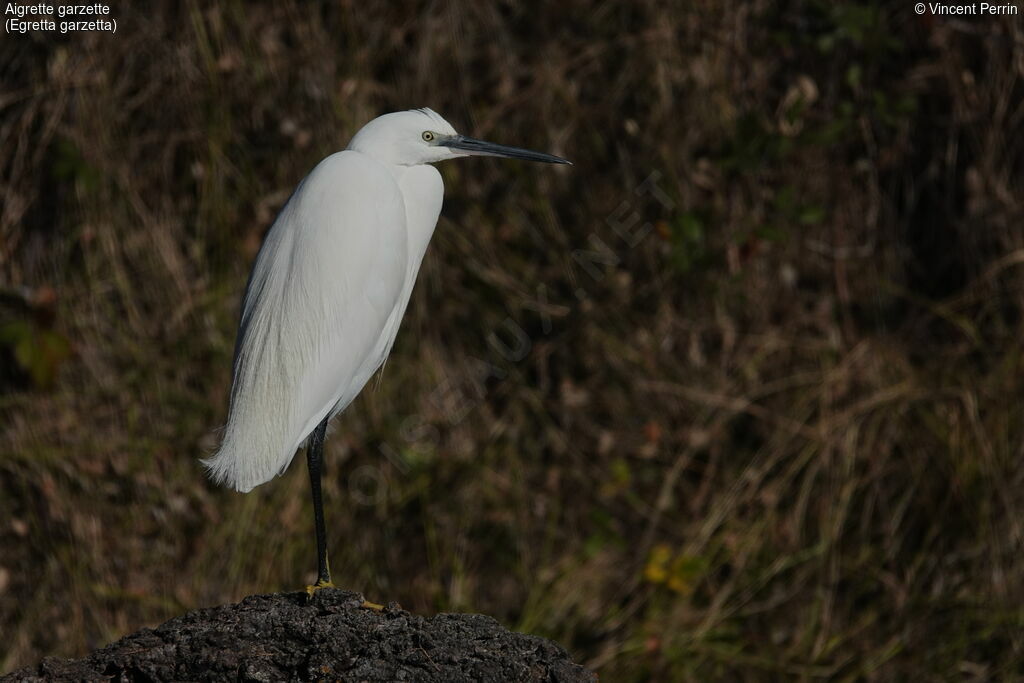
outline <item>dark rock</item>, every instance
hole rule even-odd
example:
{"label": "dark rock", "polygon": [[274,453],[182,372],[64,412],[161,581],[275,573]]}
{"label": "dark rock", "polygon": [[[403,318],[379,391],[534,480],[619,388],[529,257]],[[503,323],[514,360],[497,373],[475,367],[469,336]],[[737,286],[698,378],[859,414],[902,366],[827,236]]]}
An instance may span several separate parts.
{"label": "dark rock", "polygon": [[488,616],[469,614],[442,614],[426,619],[391,605],[381,612],[362,608],[363,597],[357,593],[323,588],[310,600],[304,592],[250,596],[240,603],[189,612],[154,629],[143,629],[81,659],[67,660],[49,657],[36,665],[4,676],[1,681],[225,681],[343,680],[348,681],[549,681],[553,682],[596,681],[596,677],[571,661],[564,649],[544,639],[508,631]]}

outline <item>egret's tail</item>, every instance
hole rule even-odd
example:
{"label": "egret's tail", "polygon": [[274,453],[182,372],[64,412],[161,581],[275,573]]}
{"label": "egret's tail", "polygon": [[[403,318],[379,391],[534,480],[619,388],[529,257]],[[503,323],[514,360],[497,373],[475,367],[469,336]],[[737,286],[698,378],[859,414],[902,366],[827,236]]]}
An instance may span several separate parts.
{"label": "egret's tail", "polygon": [[240,492],[247,492],[279,475],[288,467],[296,451],[296,444],[272,444],[280,439],[271,440],[254,435],[255,438],[240,438],[241,435],[233,432],[229,421],[222,444],[215,454],[200,461],[206,468],[209,476],[215,483],[229,487]]}
{"label": "egret's tail", "polygon": [[226,448],[222,445],[215,454],[207,458],[200,459],[201,464],[207,469],[207,474],[214,483],[231,488],[237,491],[245,493],[261,483],[252,481],[239,469],[238,457],[234,449]]}

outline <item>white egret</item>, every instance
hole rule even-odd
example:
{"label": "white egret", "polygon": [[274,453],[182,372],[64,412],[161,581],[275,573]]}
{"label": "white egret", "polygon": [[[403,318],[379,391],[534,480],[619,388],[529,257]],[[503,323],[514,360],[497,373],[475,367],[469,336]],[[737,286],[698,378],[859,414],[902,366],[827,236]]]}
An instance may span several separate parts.
{"label": "white egret", "polygon": [[244,493],[282,473],[305,442],[314,508],[319,578],[310,591],[331,585],[321,495],[322,450],[328,422],[348,406],[387,357],[393,344],[442,205],[444,183],[432,163],[464,156],[482,155],[563,164],[570,162],[555,156],[491,143],[459,135],[449,123],[429,108],[385,114],[364,125],[345,150],[324,158],[298,186],[268,232],[254,264],[244,296],[235,349],[229,411],[220,449],[204,462],[213,480]]}

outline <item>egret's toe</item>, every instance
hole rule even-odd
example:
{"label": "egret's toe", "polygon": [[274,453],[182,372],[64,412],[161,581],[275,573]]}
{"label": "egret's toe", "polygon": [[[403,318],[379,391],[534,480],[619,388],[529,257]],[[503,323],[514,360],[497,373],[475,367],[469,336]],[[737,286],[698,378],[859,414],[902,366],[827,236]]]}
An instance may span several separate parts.
{"label": "egret's toe", "polygon": [[316,584],[306,586],[306,591],[309,596],[312,597],[316,591],[325,588],[333,588],[336,586],[330,581],[318,580]]}

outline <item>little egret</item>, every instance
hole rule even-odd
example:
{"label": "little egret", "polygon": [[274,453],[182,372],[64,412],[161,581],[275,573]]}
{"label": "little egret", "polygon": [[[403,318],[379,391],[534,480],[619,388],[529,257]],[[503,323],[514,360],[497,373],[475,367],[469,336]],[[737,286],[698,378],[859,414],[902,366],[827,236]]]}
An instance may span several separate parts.
{"label": "little egret", "polygon": [[308,591],[331,585],[321,493],[322,451],[328,422],[349,405],[390,353],[442,205],[444,183],[432,163],[464,156],[492,156],[560,164],[571,163],[559,157],[464,137],[436,112],[426,108],[383,115],[367,123],[352,139],[346,150],[326,157],[302,180],[267,233],[250,275],[243,301],[235,348],[229,410],[221,446],[213,456],[203,461],[214,481],[244,493],[282,473],[305,442],[314,509],[319,579]]}

